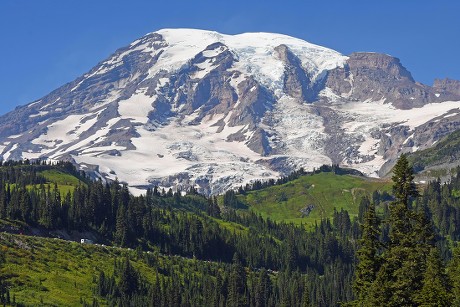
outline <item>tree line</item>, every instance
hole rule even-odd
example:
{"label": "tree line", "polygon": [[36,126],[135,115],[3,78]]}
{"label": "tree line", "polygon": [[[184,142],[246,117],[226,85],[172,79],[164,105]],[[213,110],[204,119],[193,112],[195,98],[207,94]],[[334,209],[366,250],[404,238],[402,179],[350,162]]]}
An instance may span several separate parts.
{"label": "tree line", "polygon": [[[317,306],[330,306],[344,297],[351,298],[352,294],[351,287],[354,245],[346,236],[357,230],[350,223],[344,224],[325,220],[317,225],[312,232],[305,231],[305,227],[271,221],[247,210],[241,211],[218,205],[215,197],[207,198],[192,190],[188,195],[156,188],[148,190],[146,194],[136,197],[130,194],[127,186],[116,182],[93,181],[72,169],[71,173],[78,174],[82,180],[72,191],[61,196],[59,184],[49,184],[40,174],[41,169],[34,169],[35,165],[8,165],[0,168],[5,175],[0,182],[0,218],[26,222],[31,227],[42,227],[49,230],[90,231],[95,233],[106,243],[144,250],[155,250],[167,255],[174,255],[206,261],[231,265],[236,254],[245,271],[270,270],[288,275],[299,274],[299,284],[312,302],[322,302]],[[52,167],[64,172],[69,165],[61,164]],[[251,292],[245,291],[245,303],[252,300]],[[228,289],[224,287],[221,294],[226,301]],[[347,216],[347,211],[341,211],[338,215]],[[336,227],[340,228],[341,236],[337,235]],[[272,302],[279,302],[273,297]],[[332,283],[338,279],[340,283]],[[350,217],[342,219],[349,221]]]}
{"label": "tree line", "polygon": [[[404,155],[395,166],[393,195],[375,192],[370,198],[364,198],[360,206],[358,218],[352,219],[346,210],[334,211],[333,218],[320,221],[309,231],[302,225],[278,223],[241,208],[238,202],[238,191],[227,192],[223,197],[223,207],[214,196],[208,198],[191,189],[186,196],[171,190],[149,189],[145,195],[135,197],[129,193],[128,187],[116,181],[112,182],[93,181],[67,163],[50,166],[43,163],[3,164],[0,168],[0,218],[23,221],[34,227],[95,232],[105,242],[132,248],[195,259],[203,272],[185,276],[173,267],[157,266],[158,276],[153,283],[148,283],[130,264],[129,259],[117,264],[111,272],[102,272],[98,278],[96,296],[118,305],[152,304],[162,306],[170,305],[251,306],[335,306],[346,303],[357,306],[445,306],[455,303],[460,291],[459,269],[460,253],[449,242],[457,241],[459,228],[460,172],[448,184],[441,184],[439,180],[429,184],[421,197],[413,182],[413,172]],[[58,184],[49,184],[39,171],[49,167],[78,176],[80,182],[73,190],[62,196]]]}

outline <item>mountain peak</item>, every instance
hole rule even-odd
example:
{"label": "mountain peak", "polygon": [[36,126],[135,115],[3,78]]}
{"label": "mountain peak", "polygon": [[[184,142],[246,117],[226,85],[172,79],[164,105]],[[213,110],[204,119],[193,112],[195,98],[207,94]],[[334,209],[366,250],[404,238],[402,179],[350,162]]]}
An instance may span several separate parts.
{"label": "mountain peak", "polygon": [[398,58],[385,54],[376,53],[370,52],[355,52],[350,55],[348,62],[353,64],[349,65],[360,66],[361,68],[380,69],[386,71],[390,74],[399,79],[407,78],[410,82],[415,82],[410,72],[403,66]]}
{"label": "mountain peak", "polygon": [[182,189],[195,185],[203,193],[216,194],[254,180],[274,178],[302,167],[309,169],[332,163],[354,167],[368,174],[382,174],[399,153],[428,147],[459,125],[458,105],[459,95],[451,90],[453,82],[441,82],[434,88],[417,83],[396,57],[374,53],[354,53],[347,57],[333,50],[282,34],[262,33],[248,33],[228,35],[210,31],[189,29],[163,29],[143,36],[126,47],[120,49],[82,76],[37,101],[0,117],[0,159],[67,159],[103,178],[120,180],[129,184],[134,192],[154,185]]}
{"label": "mountain peak", "polygon": [[245,33],[233,35],[222,34],[212,31],[189,29],[164,29],[152,33],[160,34],[167,45],[161,57],[169,65],[166,69],[175,70],[183,66],[197,54],[208,46],[218,42],[228,47],[235,57],[235,63],[240,71],[253,75],[266,86],[273,90],[280,89],[276,86],[282,82],[284,65],[276,56],[275,48],[281,45],[287,46],[299,59],[304,69],[309,71],[310,75],[314,79],[321,75],[324,71],[343,65],[346,57],[337,52],[327,48],[312,44],[308,42],[282,34],[266,33]]}

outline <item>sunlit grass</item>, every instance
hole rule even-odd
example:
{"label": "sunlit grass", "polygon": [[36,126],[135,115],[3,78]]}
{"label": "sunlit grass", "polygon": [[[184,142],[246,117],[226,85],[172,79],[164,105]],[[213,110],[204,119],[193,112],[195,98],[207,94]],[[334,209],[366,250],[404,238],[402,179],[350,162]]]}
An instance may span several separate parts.
{"label": "sunlit grass", "polygon": [[[251,210],[260,214],[264,217],[277,221],[292,222],[298,224],[302,223],[308,225],[312,225],[317,221],[333,216],[334,208],[338,211],[342,209],[347,211],[352,216],[356,216],[358,213],[359,204],[365,195],[371,197],[374,190],[387,191],[391,190],[391,184],[387,181],[348,175],[336,175],[332,173],[322,173],[309,176],[303,176],[295,180],[282,185],[270,187],[262,190],[249,192],[245,195],[238,195],[240,201],[249,206]],[[300,210],[311,205],[313,208],[309,215],[305,216]]]}

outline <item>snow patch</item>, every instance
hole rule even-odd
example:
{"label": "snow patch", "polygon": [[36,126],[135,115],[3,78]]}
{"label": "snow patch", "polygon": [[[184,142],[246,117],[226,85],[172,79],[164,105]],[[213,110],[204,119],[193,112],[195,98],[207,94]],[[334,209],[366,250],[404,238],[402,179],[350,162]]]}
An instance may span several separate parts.
{"label": "snow patch", "polygon": [[41,117],[50,113],[47,111],[40,111],[39,113],[35,114],[29,115],[30,118],[39,117]]}
{"label": "snow patch", "polygon": [[204,62],[196,64],[194,65],[199,68],[199,71],[198,71],[192,75],[191,76],[192,79],[201,79],[204,77],[216,67],[213,63],[211,59],[209,59]]}
{"label": "snow patch", "polygon": [[[390,104],[385,104],[380,102],[367,103],[359,102],[352,102],[338,106],[338,110],[345,112],[351,116],[352,120],[347,124],[352,126],[361,125],[366,125],[370,127],[377,127],[382,124],[387,123],[399,123],[408,127],[412,130],[417,127],[424,124],[434,118],[453,110],[459,110],[459,101],[448,101],[441,103],[435,103],[427,104],[422,107],[408,110],[403,110],[397,109]],[[343,126],[346,130],[349,127]]]}
{"label": "snow patch", "polygon": [[460,113],[451,113],[443,116],[445,117],[443,118],[447,118],[455,116],[459,114]]}
{"label": "snow patch", "polygon": [[13,144],[13,145],[10,150],[9,150],[1,156],[4,156],[2,157],[3,161],[8,161],[12,153],[18,148],[19,144]]}
{"label": "snow patch", "polygon": [[8,136],[8,139],[14,139],[18,138],[22,136],[22,134],[18,134],[16,135],[12,135]]}
{"label": "snow patch", "polygon": [[145,95],[145,89],[141,89],[136,91],[131,97],[125,100],[119,101],[118,106],[118,111],[122,119],[128,119],[135,123],[145,124],[149,121],[148,115],[150,111],[154,111],[152,105],[156,98],[156,96],[152,96],[152,97]]}

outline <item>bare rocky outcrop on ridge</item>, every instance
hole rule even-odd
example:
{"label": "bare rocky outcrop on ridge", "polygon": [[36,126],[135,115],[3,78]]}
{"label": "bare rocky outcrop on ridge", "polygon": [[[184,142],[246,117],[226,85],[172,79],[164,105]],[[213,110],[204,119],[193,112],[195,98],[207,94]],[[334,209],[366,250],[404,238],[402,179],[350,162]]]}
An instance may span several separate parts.
{"label": "bare rocky outcrop on ridge", "polygon": [[329,72],[326,86],[330,87],[332,91],[338,95],[343,96],[351,100],[363,101],[368,100],[376,101],[383,100],[387,103],[390,103],[397,108],[404,109],[409,109],[419,107],[429,103],[434,103],[449,100],[460,100],[460,95],[442,88],[442,85],[434,88],[421,84],[415,81],[409,71],[401,64],[399,59],[384,54],[372,53],[364,53],[360,52],[351,54],[344,67],[338,68]]}
{"label": "bare rocky outcrop on ridge", "polygon": [[435,79],[433,86],[433,88],[444,92],[448,92],[453,94],[454,95],[460,96],[460,81],[447,78],[443,79]]}

